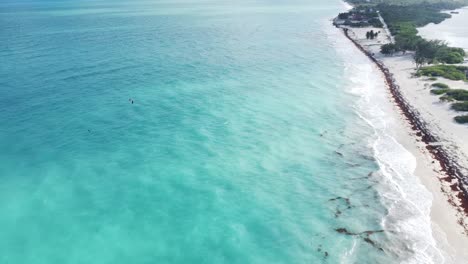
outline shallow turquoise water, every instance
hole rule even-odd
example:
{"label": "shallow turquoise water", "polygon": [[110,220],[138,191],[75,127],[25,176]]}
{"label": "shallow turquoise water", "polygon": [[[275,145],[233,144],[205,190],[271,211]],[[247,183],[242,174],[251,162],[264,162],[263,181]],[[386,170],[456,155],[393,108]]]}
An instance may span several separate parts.
{"label": "shallow turquoise water", "polygon": [[337,53],[332,34],[338,34],[328,20],[343,8],[340,1],[109,1],[6,1],[0,2],[0,58],[0,85],[2,92],[0,99],[0,263],[388,263],[394,256],[385,248],[386,232],[371,234],[373,245],[361,237],[336,232],[341,227],[353,232],[382,229],[381,222],[387,212],[367,175],[377,170],[369,143],[374,132],[355,112],[356,95],[346,93],[349,82],[344,76],[344,58]]}

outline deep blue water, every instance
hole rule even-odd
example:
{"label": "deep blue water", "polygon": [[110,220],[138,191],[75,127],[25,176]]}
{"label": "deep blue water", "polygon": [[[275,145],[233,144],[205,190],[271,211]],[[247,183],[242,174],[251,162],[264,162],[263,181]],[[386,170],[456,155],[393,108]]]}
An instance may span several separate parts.
{"label": "deep blue water", "polygon": [[341,1],[274,1],[128,1],[67,1],[3,0],[0,4],[0,150],[0,263],[308,263],[386,263],[395,256],[378,248],[385,247],[386,233],[377,233],[370,236],[377,246],[365,241],[362,236],[341,234],[335,229],[344,228],[353,232],[382,229],[381,222],[387,212],[368,176],[377,169],[369,143],[373,131],[356,113],[354,105],[359,98],[346,92],[349,82],[344,76],[345,59],[337,52],[334,37],[341,36],[328,22],[343,7]]}

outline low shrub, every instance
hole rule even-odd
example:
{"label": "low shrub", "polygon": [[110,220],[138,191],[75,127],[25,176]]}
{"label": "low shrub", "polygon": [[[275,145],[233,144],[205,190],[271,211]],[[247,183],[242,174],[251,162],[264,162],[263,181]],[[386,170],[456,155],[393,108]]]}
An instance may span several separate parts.
{"label": "low shrub", "polygon": [[428,80],[431,81],[437,81],[437,78],[435,77],[429,77]]}
{"label": "low shrub", "polygon": [[468,90],[458,89],[454,89],[452,90],[448,90],[446,93],[446,95],[454,99],[454,100],[461,101],[468,101]]}
{"label": "low shrub", "polygon": [[449,86],[447,84],[441,83],[435,83],[430,86],[443,89],[449,89]]}
{"label": "low shrub", "polygon": [[432,94],[439,95],[445,94],[449,89],[432,89],[431,92]]}
{"label": "low shrub", "polygon": [[468,111],[468,101],[463,101],[465,102],[461,102],[452,104],[451,108],[454,110],[459,111]]}
{"label": "low shrub", "polygon": [[453,102],[454,100],[452,97],[445,95],[441,97],[440,98],[441,101],[449,102]]}
{"label": "low shrub", "polygon": [[464,124],[468,123],[468,115],[464,115],[462,116],[457,116],[454,118],[457,123]]}
{"label": "low shrub", "polygon": [[379,18],[373,18],[369,20],[370,25],[377,28],[382,28],[383,26],[383,25]]}
{"label": "low shrub", "polygon": [[447,65],[434,65],[436,66],[432,66],[422,67],[422,68],[418,70],[417,75],[421,76],[436,77],[443,77],[452,80],[462,80],[467,81],[465,71],[468,70],[468,67],[461,66]]}
{"label": "low shrub", "polygon": [[451,64],[461,63],[463,62],[466,55],[463,49],[459,48],[442,47],[437,51],[436,56],[436,60],[440,62]]}

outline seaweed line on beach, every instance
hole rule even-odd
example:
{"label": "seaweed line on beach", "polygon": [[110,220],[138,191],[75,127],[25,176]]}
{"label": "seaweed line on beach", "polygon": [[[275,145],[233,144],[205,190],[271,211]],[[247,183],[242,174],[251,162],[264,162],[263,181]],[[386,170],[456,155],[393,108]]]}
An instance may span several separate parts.
{"label": "seaweed line on beach", "polygon": [[[450,158],[450,154],[440,145],[434,145],[431,143],[439,142],[438,138],[431,132],[427,125],[422,119],[419,114],[407,101],[402,94],[392,75],[387,67],[380,61],[376,58],[349,35],[347,28],[342,28],[344,35],[362,52],[375,64],[385,77],[385,82],[395,102],[406,118],[415,132],[420,135],[422,140],[425,144],[427,149],[431,154],[440,164],[442,171],[447,175],[442,179],[452,184],[452,190],[459,192],[454,196],[458,198],[460,204],[456,206],[452,199],[454,198],[449,198],[449,202],[456,207],[457,211],[466,217],[468,216],[468,175],[464,175],[460,165],[454,159]],[[468,224],[464,224],[461,219],[459,222],[468,234]],[[453,183],[454,179],[456,183]]]}

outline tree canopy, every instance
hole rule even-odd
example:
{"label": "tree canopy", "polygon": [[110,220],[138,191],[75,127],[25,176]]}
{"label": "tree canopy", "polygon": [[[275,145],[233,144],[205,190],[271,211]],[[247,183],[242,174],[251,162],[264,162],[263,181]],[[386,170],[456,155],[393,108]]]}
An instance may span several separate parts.
{"label": "tree canopy", "polygon": [[[396,52],[415,51],[414,60],[418,67],[426,64],[443,63],[454,64],[463,62],[466,55],[464,49],[449,47],[446,43],[436,40],[427,41],[418,35],[417,27],[423,26],[432,23],[439,23],[452,15],[440,12],[441,10],[458,8],[468,3],[460,1],[427,2],[408,5],[404,6],[400,5],[390,5],[386,0],[385,4],[376,5],[380,13],[388,25],[390,31],[395,37],[395,41],[394,45],[386,45],[382,46],[381,53],[391,55]],[[412,1],[404,1],[408,3]]]}

